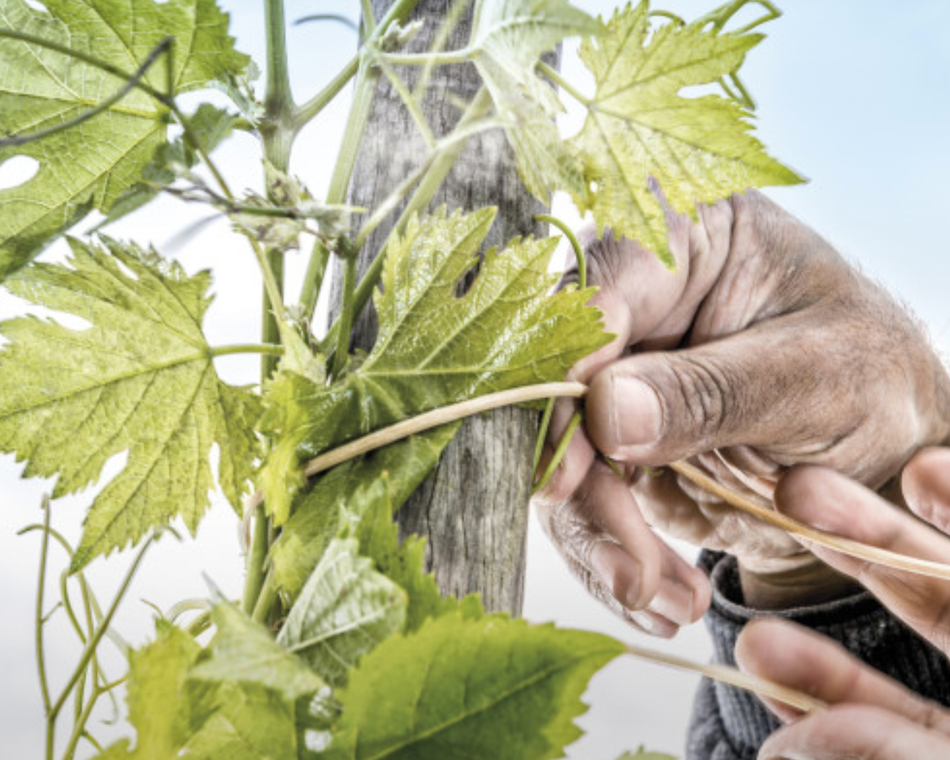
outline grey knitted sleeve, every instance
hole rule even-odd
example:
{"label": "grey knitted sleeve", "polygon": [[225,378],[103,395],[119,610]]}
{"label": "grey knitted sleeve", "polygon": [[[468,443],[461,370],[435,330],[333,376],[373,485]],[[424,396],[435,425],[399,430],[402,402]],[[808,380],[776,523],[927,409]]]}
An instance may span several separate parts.
{"label": "grey knitted sleeve", "polygon": [[[795,621],[833,639],[871,666],[903,683],[915,692],[950,707],[950,664],[946,657],[893,617],[866,591],[825,604],[767,613]],[[687,749],[687,760],[754,760],[760,745],[780,725],[755,696],[728,686],[703,679],[695,699]],[[735,557],[704,551],[699,564],[709,573],[713,589],[713,602],[705,620],[713,639],[716,662],[734,664],[734,647],[739,634],[746,622],[762,614],[744,606]]]}

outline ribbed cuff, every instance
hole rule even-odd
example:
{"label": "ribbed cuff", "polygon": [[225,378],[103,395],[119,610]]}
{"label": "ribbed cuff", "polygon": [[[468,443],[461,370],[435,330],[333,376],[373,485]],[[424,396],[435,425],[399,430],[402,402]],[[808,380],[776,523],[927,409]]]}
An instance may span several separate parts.
{"label": "ribbed cuff", "polygon": [[[705,619],[713,640],[716,662],[733,665],[736,640],[745,624],[754,618],[768,616],[784,618],[813,629],[836,641],[868,664],[901,682],[917,693],[950,706],[950,665],[946,657],[889,614],[869,592],[862,591],[841,599],[817,605],[777,611],[760,612],[744,606],[736,559],[729,555],[704,551],[699,564],[709,573],[713,589],[712,605]],[[740,760],[752,760],[763,742],[780,724],[754,695],[722,684],[703,683],[695,706],[688,758],[692,760],[736,758]]]}

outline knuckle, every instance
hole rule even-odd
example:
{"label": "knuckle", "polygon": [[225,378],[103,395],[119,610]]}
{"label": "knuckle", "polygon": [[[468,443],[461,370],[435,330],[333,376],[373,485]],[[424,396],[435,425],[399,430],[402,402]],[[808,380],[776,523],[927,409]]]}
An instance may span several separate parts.
{"label": "knuckle", "polygon": [[674,361],[669,361],[668,365],[672,379],[671,390],[678,402],[679,414],[689,428],[691,435],[699,440],[707,440],[713,438],[723,427],[727,416],[731,411],[729,407],[732,396],[729,390],[735,387],[722,369],[711,362],[694,357],[679,357]]}

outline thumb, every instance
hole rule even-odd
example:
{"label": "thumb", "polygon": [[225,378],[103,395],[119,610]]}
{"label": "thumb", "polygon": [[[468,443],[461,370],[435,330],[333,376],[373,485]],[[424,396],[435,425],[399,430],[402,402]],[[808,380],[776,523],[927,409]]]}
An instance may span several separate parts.
{"label": "thumb", "polygon": [[833,437],[843,421],[856,419],[848,401],[857,394],[833,393],[835,371],[822,372],[822,365],[830,361],[796,331],[774,324],[767,328],[764,324],[701,346],[675,351],[637,354],[611,364],[593,378],[586,401],[587,429],[593,442],[604,454],[630,464],[658,466],[706,451],[735,445],[770,446],[780,441],[789,448],[814,442],[816,436]]}

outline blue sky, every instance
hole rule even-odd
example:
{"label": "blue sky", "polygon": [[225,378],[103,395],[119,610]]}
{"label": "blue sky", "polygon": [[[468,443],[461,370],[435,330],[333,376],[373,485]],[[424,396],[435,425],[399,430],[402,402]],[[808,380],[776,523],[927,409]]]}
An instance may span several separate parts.
{"label": "blue sky", "polygon": [[[907,303],[930,326],[939,347],[950,348],[950,310],[945,292],[950,281],[945,226],[950,218],[950,92],[950,3],[939,0],[909,0],[904,2],[788,0],[784,17],[766,27],[769,38],[749,56],[745,80],[758,101],[759,134],[774,154],[811,179],[808,185],[769,193]],[[38,756],[42,729],[32,661],[31,619],[36,540],[14,536],[17,528],[37,519],[42,483],[18,481],[19,467],[8,457],[0,461],[0,599],[5,619],[0,661],[5,683],[0,696],[0,734],[11,757]],[[572,750],[574,758],[609,760],[642,741],[652,747],[680,754],[693,679],[623,662],[596,678],[591,695],[595,710],[583,721],[593,734]],[[234,517],[218,502],[199,534],[199,545],[162,543],[118,624],[136,642],[147,636],[146,609],[135,600],[142,597],[166,606],[184,596],[204,594],[203,571],[228,593],[236,593],[240,583]],[[219,266],[218,299],[209,318],[213,340],[224,343],[253,341],[258,329],[257,309],[247,309],[247,285],[258,278],[245,249],[232,249],[220,226],[203,231],[188,250],[173,249],[189,269]],[[535,529],[530,537],[527,616],[629,636],[622,626],[584,596]],[[313,24],[291,30],[295,90],[301,101],[317,90],[353,54],[354,36],[342,26]],[[325,188],[345,110],[336,105],[302,137],[294,168],[319,196]],[[194,211],[165,200],[148,213],[115,230],[114,234],[143,237],[165,247]],[[241,47],[259,59],[263,47],[260,3],[242,0],[223,4],[233,12],[233,28]],[[220,162],[237,187],[257,183],[259,168],[240,168],[240,160],[254,145],[246,138],[221,151]],[[56,505],[57,521],[69,535],[78,535],[81,512],[91,497],[88,493]],[[288,0],[288,18],[332,10],[356,17],[358,4]],[[668,646],[702,660],[709,652],[701,627],[696,627]],[[714,3],[682,0],[661,5],[688,18],[711,9]],[[234,381],[253,381],[253,362],[231,360],[220,369]],[[106,586],[116,582],[122,559],[95,567],[93,582]],[[563,69],[569,79],[579,79],[576,60],[568,52]],[[51,658],[65,668],[70,652],[54,643]],[[578,3],[590,12],[607,12],[606,2]],[[11,301],[2,299],[0,317],[10,314]],[[290,271],[299,270],[304,258],[296,257]]]}

